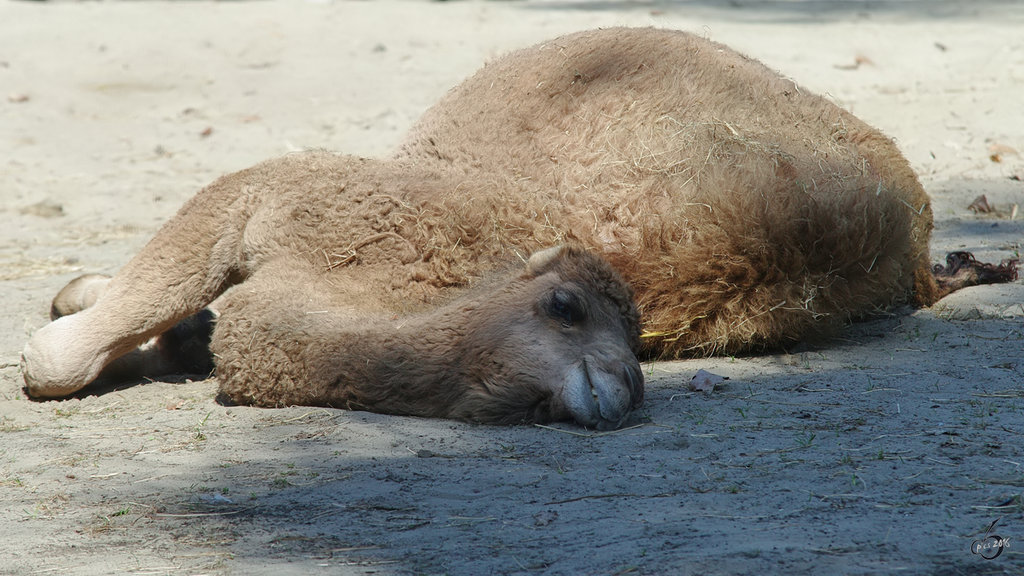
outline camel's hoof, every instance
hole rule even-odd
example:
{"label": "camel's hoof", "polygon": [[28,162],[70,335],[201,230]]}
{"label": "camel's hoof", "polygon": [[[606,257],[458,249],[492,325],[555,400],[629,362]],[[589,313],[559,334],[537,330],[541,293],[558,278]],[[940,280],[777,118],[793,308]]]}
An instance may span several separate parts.
{"label": "camel's hoof", "polygon": [[57,320],[38,330],[25,346],[21,358],[21,369],[25,384],[25,391],[30,397],[39,399],[64,397],[78,391],[97,377],[103,366],[103,361],[91,351],[84,348],[80,339],[82,332],[76,329],[79,320],[78,316],[68,316]]}

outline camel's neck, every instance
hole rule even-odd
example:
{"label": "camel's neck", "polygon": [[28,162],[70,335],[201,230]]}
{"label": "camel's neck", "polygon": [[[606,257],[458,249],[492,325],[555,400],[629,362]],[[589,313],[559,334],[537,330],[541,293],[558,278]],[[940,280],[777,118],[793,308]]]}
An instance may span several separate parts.
{"label": "camel's neck", "polygon": [[448,318],[445,314],[435,312],[369,326],[346,335],[348,342],[326,365],[331,366],[333,372],[323,392],[326,402],[337,407],[362,409],[390,413],[440,417],[447,417],[449,407],[472,385],[458,369],[461,345],[465,337],[457,318]]}
{"label": "camel's neck", "polygon": [[317,335],[317,339],[332,344],[304,363],[310,372],[303,378],[311,384],[305,391],[312,396],[298,399],[294,403],[326,404],[331,406],[389,413],[495,422],[500,420],[514,423],[539,417],[549,408],[544,394],[523,393],[523,386],[507,386],[506,365],[492,353],[502,342],[484,341],[478,329],[482,317],[493,313],[482,297],[453,303],[431,312],[355,329],[333,327],[330,334]]}

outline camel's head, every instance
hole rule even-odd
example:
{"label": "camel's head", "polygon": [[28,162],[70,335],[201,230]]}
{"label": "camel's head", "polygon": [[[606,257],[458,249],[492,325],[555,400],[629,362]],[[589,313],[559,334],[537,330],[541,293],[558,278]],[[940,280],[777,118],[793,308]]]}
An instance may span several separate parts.
{"label": "camel's head", "polygon": [[604,430],[620,427],[633,408],[642,402],[644,391],[643,377],[636,355],[639,345],[639,319],[630,288],[608,263],[593,254],[572,248],[556,247],[533,254],[522,274],[477,310],[481,313],[469,335],[477,362],[483,366],[481,393],[489,397],[492,407],[497,399],[508,417],[520,420],[540,422],[572,419],[582,426]]}

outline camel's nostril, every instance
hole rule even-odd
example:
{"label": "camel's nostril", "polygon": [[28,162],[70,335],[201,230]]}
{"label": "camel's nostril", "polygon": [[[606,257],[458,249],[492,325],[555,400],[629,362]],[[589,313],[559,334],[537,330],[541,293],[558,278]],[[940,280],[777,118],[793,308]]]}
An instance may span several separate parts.
{"label": "camel's nostril", "polygon": [[585,355],[582,360],[582,372],[590,391],[591,395],[596,406],[600,406],[600,399],[598,391],[590,374],[590,368]]}
{"label": "camel's nostril", "polygon": [[642,403],[644,396],[644,380],[642,372],[638,366],[632,363],[626,362],[624,366],[625,379],[630,391],[631,399],[631,407],[636,407]]}
{"label": "camel's nostril", "polygon": [[639,363],[626,361],[622,356],[604,357],[596,357],[587,355],[574,365],[567,376],[562,394],[566,407],[574,419],[582,425],[600,430],[610,430],[618,428],[625,420],[633,409],[642,401],[644,381]]}

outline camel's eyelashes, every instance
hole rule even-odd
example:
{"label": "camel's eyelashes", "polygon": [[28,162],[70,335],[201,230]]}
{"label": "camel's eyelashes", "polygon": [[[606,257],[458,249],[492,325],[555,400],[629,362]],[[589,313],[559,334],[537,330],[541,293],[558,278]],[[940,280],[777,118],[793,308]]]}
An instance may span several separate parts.
{"label": "camel's eyelashes", "polygon": [[544,307],[549,316],[560,321],[564,327],[570,327],[578,323],[583,320],[586,314],[583,302],[575,293],[564,289],[555,289],[550,294]]}

